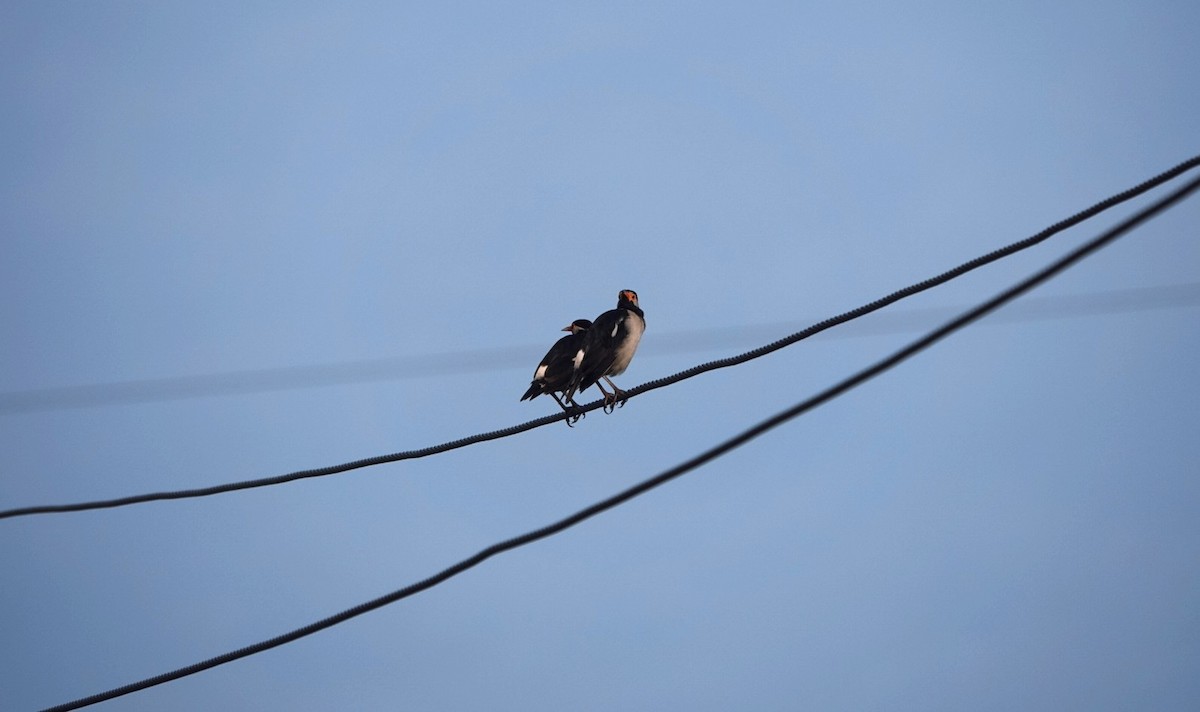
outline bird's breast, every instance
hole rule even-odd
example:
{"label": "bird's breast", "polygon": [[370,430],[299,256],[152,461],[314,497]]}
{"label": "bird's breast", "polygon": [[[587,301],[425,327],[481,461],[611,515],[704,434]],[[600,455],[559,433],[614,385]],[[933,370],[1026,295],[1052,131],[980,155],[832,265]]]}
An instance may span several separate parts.
{"label": "bird's breast", "polygon": [[645,328],[645,323],[643,318],[634,313],[630,312],[618,323],[616,336],[618,340],[615,346],[615,356],[612,366],[608,371],[608,375],[618,375],[624,372],[628,366],[638,346]]}

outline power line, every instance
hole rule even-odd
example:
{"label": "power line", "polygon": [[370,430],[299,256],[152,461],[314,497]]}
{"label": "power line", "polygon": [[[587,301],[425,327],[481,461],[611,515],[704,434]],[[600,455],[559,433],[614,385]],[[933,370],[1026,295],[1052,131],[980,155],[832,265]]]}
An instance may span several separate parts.
{"label": "power line", "polygon": [[[1200,156],[1196,156],[1136,186],[1104,200],[1057,223],[1030,237],[971,260],[943,273],[890,294],[875,301],[821,322],[771,343],[739,355],[708,362],[666,377],[647,382],[625,391],[627,397],[632,397],[688,379],[706,372],[741,364],[771,353],[840,324],[848,322],[963,275],[975,269],[1041,243],[1053,235],[1133,198],[1200,165]],[[190,489],[138,494],[119,498],[58,505],[40,505],[0,511],[0,519],[39,514],[71,512],[118,507],[153,501],[193,498],[280,484],[297,480],[332,475],[376,465],[424,457],[487,441],[503,438],[569,418],[564,412],[552,414],[503,429],[478,434],[433,446],[367,458],[341,464],[269,477]],[[603,399],[579,407],[585,413],[602,407]]]}
{"label": "power line", "polygon": [[545,344],[526,348],[512,347],[362,360],[356,361],[241,370],[225,372],[32,389],[0,393],[0,413],[21,413],[38,411],[164,401],[210,396],[279,391],[312,386],[329,386],[468,373],[491,369],[498,363],[521,363]]}
{"label": "power line", "polygon": [[[291,366],[248,369],[214,373],[95,383],[0,392],[0,415],[154,402],[217,396],[286,391],[296,389],[478,373],[527,366],[531,354],[539,353],[545,344],[482,349]],[[1200,282],[1025,299],[1006,312],[1006,322],[1058,318],[1200,305]],[[644,343],[639,352],[642,358],[665,354],[681,354],[724,347],[735,347],[746,342],[771,336],[810,322],[795,320],[658,333],[650,343]],[[826,337],[849,338],[870,334],[918,331],[929,321],[961,312],[966,306],[949,306],[887,312],[869,325],[826,333]]]}
{"label": "power line", "polygon": [[[1026,298],[982,322],[980,326],[1117,314],[1160,309],[1181,308],[1200,306],[1200,281],[1176,284],[1089,292],[1085,293]],[[667,353],[683,353],[714,348],[719,345],[734,346],[752,339],[766,338],[806,322],[791,320],[784,322],[680,331],[654,337],[653,343],[639,348],[639,357]],[[845,328],[822,332],[820,337],[832,339],[858,338],[875,335],[920,332],[929,324],[948,319],[970,307],[961,304],[950,306],[934,306],[884,312],[870,321],[859,321]]]}
{"label": "power line", "polygon": [[880,361],[790,408],[762,421],[731,438],[680,464],[556,522],[493,545],[421,581],[279,636],[181,668],[104,692],[50,708],[44,712],[57,712],[76,709],[195,674],[214,667],[286,644],[429,589],[500,554],[554,535],[637,497],[723,455],[765,433],[843,394],[906,360],[1019,296],[1052,278],[1069,267],[1182,199],[1200,187],[1200,178],[1196,178],[1179,189],[1060,258],[1038,272]]}

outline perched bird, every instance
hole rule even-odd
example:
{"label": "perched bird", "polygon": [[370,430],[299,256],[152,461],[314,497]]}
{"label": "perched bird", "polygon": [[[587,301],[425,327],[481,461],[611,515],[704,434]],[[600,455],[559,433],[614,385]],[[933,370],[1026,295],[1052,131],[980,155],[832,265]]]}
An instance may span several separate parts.
{"label": "perched bird", "polygon": [[[557,393],[566,391],[582,358],[581,346],[587,332],[593,323],[586,319],[577,319],[561,330],[569,332],[567,336],[560,338],[549,350],[536,368],[531,385],[520,400],[530,400],[542,394],[550,394],[566,412],[572,412]],[[573,407],[578,407],[568,395],[566,399]]]}
{"label": "perched bird", "polygon": [[[619,403],[622,407],[627,399],[624,392],[615,385],[609,377],[619,375],[626,370],[637,348],[645,328],[644,314],[638,303],[638,295],[632,290],[621,290],[618,295],[617,307],[602,314],[593,321],[591,328],[586,331],[582,340],[582,356],[572,378],[565,395],[572,403],[574,394],[585,390],[593,384],[597,385],[604,397],[606,412],[610,412]],[[609,394],[598,381],[602,378],[612,387],[613,393]]]}

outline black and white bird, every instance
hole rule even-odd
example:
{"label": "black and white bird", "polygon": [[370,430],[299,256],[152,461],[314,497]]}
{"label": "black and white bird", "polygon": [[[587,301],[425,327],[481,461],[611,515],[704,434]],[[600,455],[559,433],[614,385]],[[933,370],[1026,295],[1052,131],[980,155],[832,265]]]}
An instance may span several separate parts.
{"label": "black and white bird", "polygon": [[[520,400],[530,400],[542,394],[550,394],[566,412],[572,412],[557,394],[566,391],[582,359],[582,344],[588,330],[592,326],[592,322],[586,319],[577,319],[561,330],[569,332],[567,336],[560,338],[549,350],[536,368],[531,385]],[[573,407],[578,407],[568,395],[566,399]]]}
{"label": "black and white bird", "polygon": [[[617,307],[602,314],[593,321],[591,328],[586,331],[582,340],[582,354],[575,356],[579,364],[565,393],[566,398],[572,402],[575,393],[584,391],[593,384],[597,385],[604,397],[606,412],[610,412],[618,404],[623,406],[627,399],[624,392],[615,385],[609,377],[619,375],[625,371],[633,357],[645,328],[644,314],[638,303],[638,295],[632,290],[621,290],[618,295]],[[598,381],[602,378],[613,388],[613,394],[608,393]]]}

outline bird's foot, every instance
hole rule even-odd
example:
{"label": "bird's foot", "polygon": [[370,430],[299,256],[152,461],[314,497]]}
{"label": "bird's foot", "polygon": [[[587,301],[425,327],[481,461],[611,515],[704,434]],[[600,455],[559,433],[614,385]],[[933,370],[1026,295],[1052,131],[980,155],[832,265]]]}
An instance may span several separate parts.
{"label": "bird's foot", "polygon": [[604,393],[604,405],[603,409],[606,414],[610,414],[618,407],[623,407],[628,398],[623,391],[614,387],[614,391],[612,394]]}

